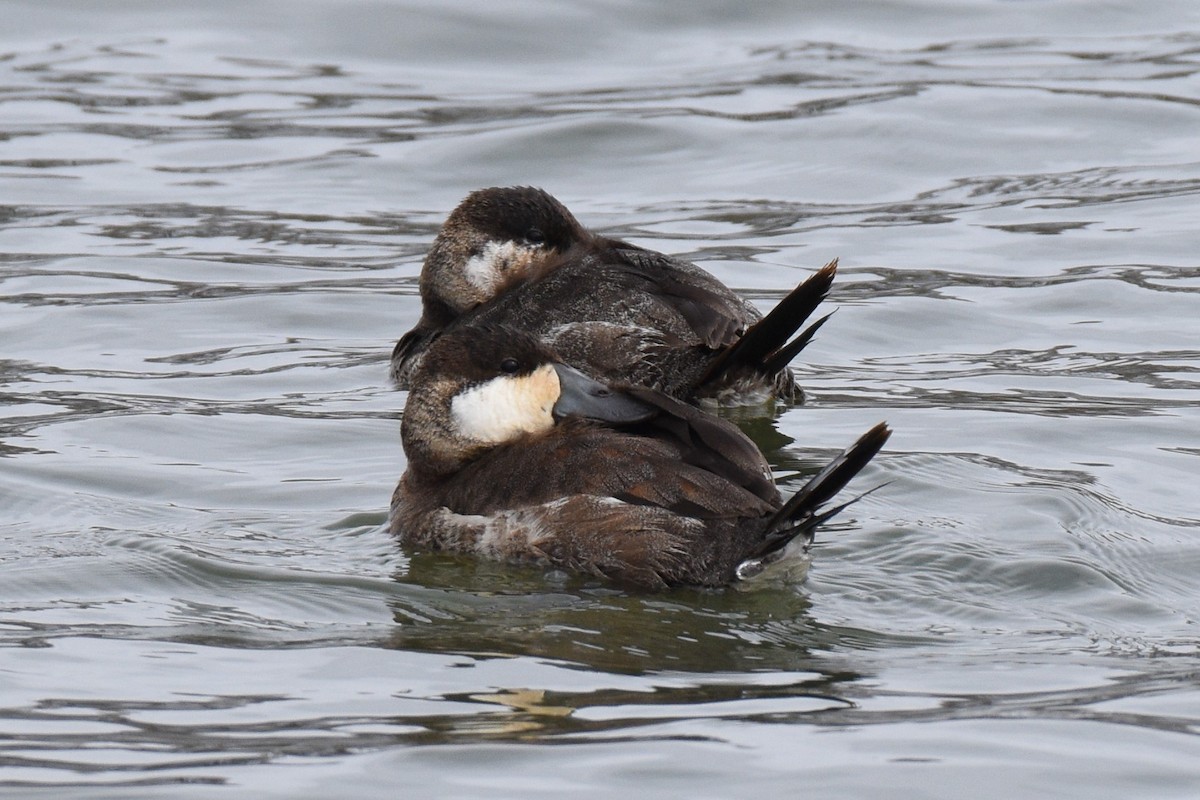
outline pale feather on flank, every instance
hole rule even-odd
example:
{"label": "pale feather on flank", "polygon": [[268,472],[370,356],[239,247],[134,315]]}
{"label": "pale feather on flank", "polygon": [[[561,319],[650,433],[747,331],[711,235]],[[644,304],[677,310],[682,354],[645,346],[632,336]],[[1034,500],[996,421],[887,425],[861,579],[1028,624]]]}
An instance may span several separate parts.
{"label": "pale feather on flank", "polygon": [[552,409],[560,394],[559,378],[552,365],[546,363],[528,375],[495,378],[456,395],[451,402],[451,412],[456,428],[464,437],[479,443],[498,444],[510,441],[524,434],[547,430],[554,425]]}
{"label": "pale feather on flank", "polygon": [[811,552],[812,541],[809,537],[800,536],[788,543],[784,548],[765,557],[750,559],[741,563],[736,570],[736,580],[729,584],[738,591],[750,591],[770,587],[781,588],[801,584],[806,578],[813,560]]}
{"label": "pale feather on flank", "polygon": [[[554,566],[661,589],[668,585],[665,576],[677,571],[689,556],[685,538],[701,533],[702,522],[678,517],[663,509],[628,504],[610,497],[590,495],[574,495],[539,504],[482,515],[456,513],[445,507],[404,520],[403,535],[407,541],[453,552],[464,552],[499,561]],[[627,514],[638,518],[637,532],[633,534]]]}
{"label": "pale feather on flank", "polygon": [[[484,519],[475,543],[476,553],[493,559],[540,560],[546,556],[536,545],[553,534],[539,523],[544,516],[557,514],[570,498],[561,498],[530,509],[515,509]],[[477,517],[460,515],[460,524],[469,520],[473,525]]]}
{"label": "pale feather on flank", "polygon": [[[529,556],[532,542],[539,538],[541,533],[531,515],[510,512],[490,518],[485,518],[478,528],[479,533],[475,543],[475,552],[482,556],[497,560],[518,559]],[[477,517],[461,517],[460,524],[467,522],[473,523]]]}
{"label": "pale feather on flank", "polygon": [[710,411],[720,408],[726,408],[753,407],[765,405],[774,399],[776,395],[771,388],[759,381],[747,379],[733,382],[723,387],[714,394],[696,398],[696,404],[700,407]]}

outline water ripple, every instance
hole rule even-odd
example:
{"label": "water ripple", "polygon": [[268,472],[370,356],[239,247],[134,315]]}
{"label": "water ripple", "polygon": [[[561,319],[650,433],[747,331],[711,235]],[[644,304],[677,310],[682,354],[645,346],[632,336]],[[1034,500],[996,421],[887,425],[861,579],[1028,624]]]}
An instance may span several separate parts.
{"label": "water ripple", "polygon": [[[566,774],[611,790],[628,774],[650,793],[669,770],[767,796],[794,788],[798,751],[811,786],[856,778],[929,795],[926,761],[987,793],[984,764],[1035,780],[1057,763],[1050,786],[1139,794],[1129,776],[1194,777],[1197,538],[1195,293],[1200,290],[1192,206],[1200,188],[1195,138],[1200,39],[1183,13],[1045,4],[1036,20],[1003,4],[965,4],[958,16],[918,4],[808,8],[769,3],[735,14],[702,2],[685,25],[662,9],[596,2],[530,15],[527,2],[445,14],[429,4],[340,8],[348,34],[298,7],[285,28],[252,6],[136,15],[145,36],[128,36],[122,3],[78,12],[97,28],[69,38],[67,16],[43,24],[35,5],[14,7],[1,59],[0,368],[0,627],[6,703],[0,713],[0,784],[127,795],[142,786],[237,785],[250,794],[280,792],[277,767],[292,764],[368,795],[394,793],[398,771],[413,786],[479,779],[502,757],[517,777],[559,771],[545,784],[508,785],[533,797]],[[586,225],[699,261],[766,308],[829,256],[842,255],[834,318],[797,364],[811,403],[739,422],[762,446],[787,491],[871,422],[887,416],[897,434],[862,479],[885,484],[821,531],[808,584],[783,590],[634,595],[590,579],[403,550],[385,532],[388,495],[404,466],[385,363],[392,341],[417,320],[419,263],[447,211],[471,187],[536,182],[561,196]],[[1115,34],[1096,20],[1120,17],[1159,34]]]}

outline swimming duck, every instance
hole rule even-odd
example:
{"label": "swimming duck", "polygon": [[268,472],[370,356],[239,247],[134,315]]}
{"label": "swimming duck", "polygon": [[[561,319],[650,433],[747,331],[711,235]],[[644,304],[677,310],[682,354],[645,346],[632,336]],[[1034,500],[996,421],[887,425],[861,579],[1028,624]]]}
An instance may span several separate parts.
{"label": "swimming duck", "polygon": [[656,590],[675,585],[720,586],[750,579],[787,557],[806,557],[815,527],[845,507],[821,508],[871,460],[891,434],[884,423],[875,426],[784,502],[756,445],[733,424],[655,390],[643,387],[615,387],[596,381],[562,362],[545,344],[528,333],[504,327],[454,326],[432,340],[413,375],[401,435],[409,464],[392,497],[391,531],[410,545],[504,561],[530,563],[599,576],[632,586]]}
{"label": "swimming duck", "polygon": [[837,271],[834,260],[791,291],[765,318],[749,303],[697,265],[586,230],[563,204],[541,189],[528,187],[484,188],[468,195],[449,216],[424,260],[420,280],[423,313],[417,325],[398,342],[392,354],[392,374],[400,388],[406,388],[433,335],[465,319],[474,324],[505,324],[533,333],[554,349],[564,361],[598,379],[653,387],[685,401],[735,405],[758,404],[770,397],[798,403],[804,396],[788,365],[828,318],[822,318],[793,338],[826,295]]}

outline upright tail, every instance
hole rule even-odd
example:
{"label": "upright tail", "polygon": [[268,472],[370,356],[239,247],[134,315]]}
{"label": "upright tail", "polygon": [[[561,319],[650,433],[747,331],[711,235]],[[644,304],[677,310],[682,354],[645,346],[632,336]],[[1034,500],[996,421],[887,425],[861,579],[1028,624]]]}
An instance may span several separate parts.
{"label": "upright tail", "polygon": [[797,536],[808,533],[866,494],[860,495],[842,504],[824,510],[819,507],[841,491],[850,480],[869,463],[890,437],[891,431],[886,424],[881,422],[862,435],[856,442],[836,457],[795,494],[767,521],[764,538],[754,556],[760,558],[783,548]]}
{"label": "upright tail", "polygon": [[698,382],[698,387],[721,382],[749,372],[771,377],[782,370],[809,342],[830,315],[818,319],[793,339],[788,340],[807,320],[826,296],[835,277],[838,263],[835,258],[794,289],[765,317],[753,325],[731,346],[719,354],[709,366]]}

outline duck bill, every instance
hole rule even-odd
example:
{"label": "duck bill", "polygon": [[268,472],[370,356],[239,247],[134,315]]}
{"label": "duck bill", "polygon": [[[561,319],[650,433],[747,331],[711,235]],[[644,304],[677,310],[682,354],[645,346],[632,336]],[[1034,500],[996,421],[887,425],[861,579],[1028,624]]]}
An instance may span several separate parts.
{"label": "duck bill", "polygon": [[657,409],[591,378],[572,368],[562,364],[555,364],[554,368],[559,377],[560,395],[553,408],[553,415],[557,420],[569,417],[583,418],[618,424],[628,424],[644,421],[654,415]]}

